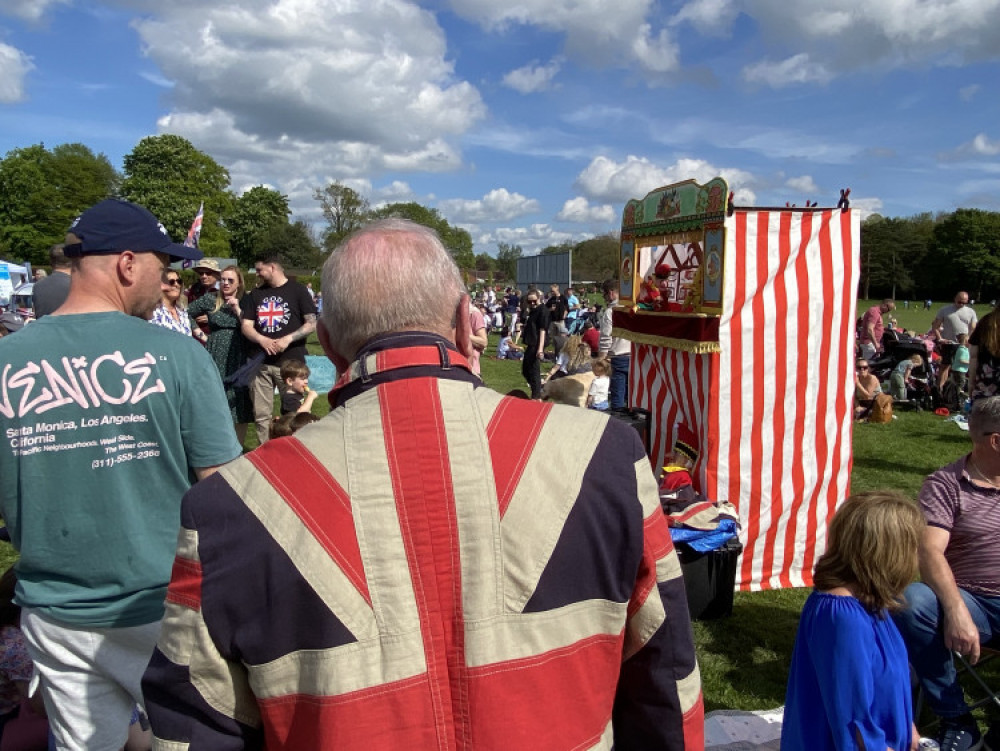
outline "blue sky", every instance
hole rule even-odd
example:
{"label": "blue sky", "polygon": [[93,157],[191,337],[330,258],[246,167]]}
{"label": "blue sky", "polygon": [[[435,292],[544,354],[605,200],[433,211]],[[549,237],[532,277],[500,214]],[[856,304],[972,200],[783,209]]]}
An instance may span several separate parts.
{"label": "blue sky", "polygon": [[742,205],[835,204],[841,188],[851,187],[854,207],[893,216],[976,207],[1000,211],[1000,0],[531,0],[115,0],[0,0],[0,154],[21,146],[79,141],[106,154],[116,166],[142,137],[159,133],[181,134],[229,169],[237,192],[262,183],[288,194],[296,218],[319,219],[313,189],[339,179],[377,203],[413,200],[432,207],[471,233],[478,251],[495,254],[497,242],[518,243],[530,254],[543,246],[617,230],[624,202],[668,182],[726,176]]}

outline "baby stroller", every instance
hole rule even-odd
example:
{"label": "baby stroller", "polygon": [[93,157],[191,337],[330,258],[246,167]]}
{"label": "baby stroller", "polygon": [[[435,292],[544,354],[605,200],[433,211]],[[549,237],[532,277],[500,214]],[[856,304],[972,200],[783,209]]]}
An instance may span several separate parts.
{"label": "baby stroller", "polygon": [[923,340],[888,330],[882,340],[883,354],[869,362],[872,371],[883,385],[883,390],[888,392],[888,386],[892,373],[901,362],[911,358],[914,354],[919,355],[922,365],[914,367],[911,373],[911,379],[907,386],[907,402],[917,410],[932,410],[941,405],[942,401],[937,384],[937,367],[932,360],[927,346]]}

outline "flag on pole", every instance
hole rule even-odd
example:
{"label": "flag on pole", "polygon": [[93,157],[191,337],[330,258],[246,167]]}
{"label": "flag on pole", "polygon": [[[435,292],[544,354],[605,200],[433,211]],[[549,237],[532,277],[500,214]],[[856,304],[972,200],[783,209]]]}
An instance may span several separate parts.
{"label": "flag on pole", "polygon": [[[187,247],[197,248],[199,244],[200,235],[202,227],[203,217],[203,209],[204,205],[202,201],[196,216],[193,221],[183,245]],[[192,261],[184,261],[183,268],[190,268]]]}

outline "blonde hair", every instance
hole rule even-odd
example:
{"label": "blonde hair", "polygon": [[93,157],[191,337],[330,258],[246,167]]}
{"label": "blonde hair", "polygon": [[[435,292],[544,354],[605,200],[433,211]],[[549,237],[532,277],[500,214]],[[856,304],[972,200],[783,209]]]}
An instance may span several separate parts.
{"label": "blonde hair", "polygon": [[592,370],[596,377],[609,376],[612,371],[611,363],[607,360],[598,358],[593,361]]}
{"label": "blonde hair", "polygon": [[216,290],[216,298],[212,313],[217,312],[221,309],[224,302],[224,297],[221,284],[221,274],[227,271],[231,271],[235,272],[237,279],[236,299],[240,300],[246,292],[244,276],[240,268],[236,265],[230,265],[223,268],[220,274],[220,283]]}
{"label": "blonde hair", "polygon": [[590,350],[589,345],[583,345],[581,335],[571,335],[563,345],[562,351],[567,355],[566,374],[573,374],[579,372],[580,370],[590,358]]}
{"label": "blonde hair", "polygon": [[925,524],[922,514],[912,500],[895,491],[871,491],[851,496],[834,515],[829,527],[826,551],[817,562],[814,573],[814,586],[822,591],[847,586],[867,610],[876,614],[886,610],[898,610],[902,605],[901,597],[905,587],[915,579],[918,568],[918,546]]}

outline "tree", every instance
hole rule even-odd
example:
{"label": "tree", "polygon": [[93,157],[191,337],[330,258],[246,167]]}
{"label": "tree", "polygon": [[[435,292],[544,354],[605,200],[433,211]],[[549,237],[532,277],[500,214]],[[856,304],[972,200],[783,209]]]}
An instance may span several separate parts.
{"label": "tree", "polygon": [[82,143],[58,145],[50,151],[41,144],[11,151],[0,163],[0,247],[14,259],[40,264],[48,263],[48,247],[62,241],[71,223],[83,210],[114,193],[120,178],[105,155],[94,153]]}
{"label": "tree", "polygon": [[323,189],[317,188],[314,192],[314,198],[320,202],[324,216],[329,224],[324,240],[324,244],[327,250],[332,250],[347,235],[359,227],[366,221],[369,210],[368,200],[350,188],[336,180]]}
{"label": "tree", "polygon": [[518,245],[501,242],[497,245],[498,250],[496,262],[498,275],[505,280],[510,281],[516,281],[517,275],[517,261],[523,254],[522,248]]}
{"label": "tree", "polygon": [[477,277],[485,279],[492,283],[494,274],[496,269],[496,260],[486,252],[475,255],[475,270]]}
{"label": "tree", "polygon": [[876,296],[889,296],[895,298],[898,292],[913,293],[917,286],[916,271],[923,263],[932,240],[934,221],[930,214],[922,214],[907,218],[887,218],[876,214],[869,217],[862,223],[861,235],[862,290],[865,297],[870,298],[874,286]]}
{"label": "tree", "polygon": [[264,253],[277,252],[283,258],[283,266],[288,270],[298,270],[310,273],[322,264],[322,258],[319,248],[314,242],[307,224],[300,220],[293,223],[273,223],[259,234],[256,242],[254,256]]}
{"label": "tree", "polygon": [[957,276],[957,286],[975,286],[969,294],[976,299],[983,299],[983,290],[986,286],[995,288],[1000,282],[1000,213],[974,209],[959,209],[936,225],[934,232],[934,244],[937,252],[948,259]]}
{"label": "tree", "polygon": [[616,277],[620,253],[620,239],[613,234],[606,234],[583,241],[575,246],[572,257],[572,271],[574,280],[598,281]]}
{"label": "tree", "polygon": [[172,239],[179,242],[185,238],[200,205],[205,203],[200,248],[208,256],[228,256],[230,252],[228,231],[223,221],[231,214],[233,196],[228,190],[230,179],[228,171],[208,155],[198,150],[187,140],[179,136],[168,134],[143,138],[124,159],[124,179],[121,186],[122,197],[142,205],[152,212],[166,228]]}
{"label": "tree", "polygon": [[435,230],[459,267],[464,271],[474,270],[476,263],[476,259],[472,249],[472,239],[468,231],[450,224],[437,210],[426,207],[414,202],[389,204],[369,213],[372,219],[395,217],[406,219]]}
{"label": "tree", "polygon": [[231,251],[241,266],[248,267],[253,264],[254,251],[261,235],[274,225],[287,225],[290,212],[287,196],[263,186],[255,186],[241,196],[233,199],[233,207],[231,215],[226,219],[226,225],[229,231]]}

